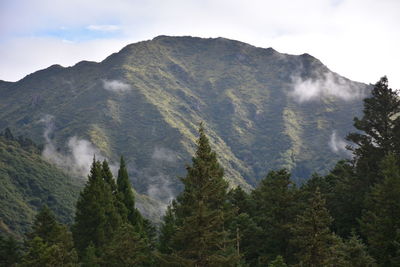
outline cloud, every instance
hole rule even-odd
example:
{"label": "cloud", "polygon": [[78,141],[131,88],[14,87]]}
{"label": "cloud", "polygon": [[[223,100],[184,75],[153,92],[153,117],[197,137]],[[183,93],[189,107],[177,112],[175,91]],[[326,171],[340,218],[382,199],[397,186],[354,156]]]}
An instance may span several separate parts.
{"label": "cloud", "polygon": [[349,157],[352,155],[350,151],[346,149],[346,147],[348,144],[342,139],[337,136],[337,132],[334,130],[331,135],[329,143],[329,146],[332,151],[337,154],[342,155]]}
{"label": "cloud", "polygon": [[[89,173],[93,158],[95,155],[97,160],[103,160],[107,158],[102,154],[98,148],[93,145],[90,141],[73,136],[74,137],[69,138],[66,144],[68,151],[64,153],[58,150],[51,136],[53,134],[55,126],[55,117],[51,115],[45,115],[39,122],[45,125],[44,136],[46,143],[42,155],[44,158],[67,171],[79,176],[86,177]],[[109,160],[110,169],[115,175],[118,169],[117,165],[112,163]]]}
{"label": "cloud", "polygon": [[128,91],[132,89],[130,85],[125,83],[121,81],[115,80],[103,80],[103,85],[104,89],[105,89],[112,92],[116,92],[120,93]]}
{"label": "cloud", "polygon": [[173,151],[167,148],[159,147],[155,147],[153,152],[152,157],[153,160],[161,161],[172,162],[170,163],[176,162],[177,158],[177,154]]}
{"label": "cloud", "polygon": [[365,87],[360,84],[352,83],[348,80],[335,75],[329,72],[319,75],[317,79],[307,79],[303,80],[300,76],[296,76],[292,78],[292,84],[293,90],[291,94],[295,99],[297,101],[301,103],[310,101],[319,100],[325,97],[335,97],[343,100],[348,101],[356,99],[361,99],[365,97]]}
{"label": "cloud", "polygon": [[88,30],[97,31],[103,31],[108,32],[117,31],[121,29],[119,26],[115,25],[90,25],[86,27]]}
{"label": "cloud", "polygon": [[[240,40],[261,47],[273,47],[278,51],[294,54],[308,53],[318,58],[333,70],[353,80],[374,83],[385,74],[390,78],[392,87],[400,89],[400,79],[397,66],[400,59],[400,37],[398,33],[400,0],[308,0],[300,1],[284,0],[280,1],[264,0],[254,0],[250,6],[247,1],[233,0],[208,1],[182,0],[163,1],[159,0],[139,1],[116,0],[111,2],[106,0],[89,0],[85,1],[71,0],[50,1],[46,0],[22,0],[18,1],[4,0],[0,5],[0,79],[16,80],[31,72],[53,64],[72,65],[81,60],[99,60],[118,50],[128,43],[150,39],[158,35],[189,35],[203,37],[224,37]],[[59,49],[51,39],[38,36],[38,32],[64,27],[65,29],[78,28],[86,29],[89,25],[118,25],[121,35],[116,38],[112,36],[106,41],[120,44],[116,46],[104,46],[106,40],[96,40],[97,44],[93,44],[91,39],[80,42],[72,49]],[[39,48],[30,49],[40,42],[35,38],[41,38]],[[59,39],[74,40],[61,35]],[[32,54],[38,55],[34,60]],[[95,54],[91,49],[97,50]]]}

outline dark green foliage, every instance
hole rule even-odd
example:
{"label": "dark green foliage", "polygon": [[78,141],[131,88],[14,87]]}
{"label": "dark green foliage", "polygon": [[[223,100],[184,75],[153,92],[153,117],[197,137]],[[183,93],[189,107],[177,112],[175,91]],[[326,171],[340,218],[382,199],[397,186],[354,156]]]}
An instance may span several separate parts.
{"label": "dark green foliage", "polygon": [[260,184],[252,193],[252,199],[253,203],[252,216],[254,221],[262,230],[259,236],[257,237],[260,241],[255,240],[258,252],[258,261],[260,264],[270,262],[279,255],[283,255],[287,259],[294,253],[290,250],[289,241],[291,238],[290,227],[297,213],[298,206],[297,191],[290,178],[290,172],[283,170],[269,172],[266,178],[262,180]]}
{"label": "dark green foliage", "polygon": [[171,254],[173,250],[173,242],[172,237],[176,234],[177,228],[177,224],[175,216],[173,209],[174,204],[171,204],[171,205],[167,207],[167,210],[163,218],[163,222],[160,228],[159,241],[159,245],[158,250],[162,253],[167,254]]}
{"label": "dark green foliage", "polygon": [[400,257],[398,244],[400,228],[400,169],[399,160],[394,154],[389,154],[383,161],[381,165],[381,169],[383,180],[374,186],[368,196],[366,202],[366,209],[363,214],[361,221],[361,228],[362,232],[366,238],[371,253],[377,260],[380,263],[388,266],[397,262]]}
{"label": "dark green foliage", "polygon": [[287,265],[284,261],[283,257],[279,255],[274,259],[276,260],[274,260],[268,264],[268,267],[287,267]]}
{"label": "dark green foliage", "polygon": [[396,91],[388,87],[388,81],[386,77],[382,77],[374,86],[371,97],[364,99],[364,115],[361,119],[354,117],[354,127],[361,132],[351,133],[346,138],[357,146],[352,148],[357,161],[357,170],[359,175],[363,175],[365,185],[363,189],[372,185],[380,179],[379,167],[378,165],[382,158],[389,153],[400,155],[400,147],[396,143],[400,121],[398,114],[400,113],[400,98]]}
{"label": "dark green foliage", "polygon": [[84,255],[81,262],[82,263],[82,267],[98,267],[100,266],[99,261],[100,263],[100,260],[96,254],[96,249],[92,241],[85,250]]}
{"label": "dark green foliage", "polygon": [[313,196],[309,201],[309,204],[301,214],[297,216],[296,220],[291,229],[293,236],[292,242],[296,247],[298,252],[296,254],[298,261],[301,265],[315,267],[320,266],[324,266],[331,260],[330,248],[333,243],[333,236],[329,228],[329,227],[332,222],[332,218],[325,206],[325,201],[322,197],[318,187]]}
{"label": "dark green foliage", "polygon": [[75,222],[72,229],[75,244],[81,256],[89,244],[92,242],[95,247],[100,249],[113,237],[113,233],[118,229],[122,222],[121,218],[116,207],[116,196],[112,193],[110,185],[104,180],[103,173],[102,164],[94,159],[91,168],[86,185],[79,197],[76,209]]}
{"label": "dark green foliage", "polygon": [[0,266],[16,266],[16,265],[19,261],[21,257],[21,246],[12,236],[4,237],[0,234]]}
{"label": "dark green foliage", "polygon": [[141,266],[150,266],[152,262],[151,257],[150,247],[146,241],[136,230],[133,226],[129,224],[125,224],[116,232],[113,238],[109,244],[104,248],[104,252],[100,260],[102,266],[118,267]]}
{"label": "dark green foliage", "polygon": [[72,236],[65,226],[58,223],[50,209],[45,206],[41,210],[36,216],[32,231],[28,235],[28,239],[25,246],[26,252],[22,259],[22,266],[77,266],[77,254],[74,248]]}
{"label": "dark green foliage", "polygon": [[[173,234],[171,242],[173,243],[170,247],[166,247],[167,252],[172,246],[172,257],[164,257],[163,260],[171,262],[171,260],[179,265],[210,266],[233,266],[238,263],[240,257],[237,253],[226,229],[226,221],[232,213],[227,198],[227,192],[228,184],[223,178],[223,170],[219,164],[215,153],[211,149],[208,139],[205,135],[203,126],[201,125],[199,131],[199,137],[197,141],[197,148],[195,156],[192,160],[192,166],[187,166],[187,176],[181,179],[185,187],[183,192],[178,196],[176,206],[174,209],[176,220],[176,230]],[[165,218],[170,219],[171,215]]]}
{"label": "dark green foliage", "polygon": [[46,205],[54,211],[57,218],[64,223],[71,223],[73,218],[74,206],[82,183],[80,179],[73,178],[67,175],[61,170],[55,167],[42,159],[35,149],[23,147],[16,141],[9,141],[0,135],[0,231],[14,234],[21,236],[30,229],[37,210]]}
{"label": "dark green foliage", "polygon": [[350,238],[350,239],[343,243],[343,247],[345,258],[345,259],[348,263],[348,266],[357,267],[369,267],[376,266],[375,260],[368,254],[367,248],[365,244],[363,243],[361,239],[354,234],[352,234]]}
{"label": "dark green foliage", "polygon": [[120,167],[118,173],[117,181],[118,199],[124,205],[126,212],[127,219],[131,225],[132,225],[139,231],[143,231],[143,219],[138,211],[135,207],[135,200],[134,195],[131,184],[129,180],[128,173],[125,162],[123,157],[121,155],[120,163]]}

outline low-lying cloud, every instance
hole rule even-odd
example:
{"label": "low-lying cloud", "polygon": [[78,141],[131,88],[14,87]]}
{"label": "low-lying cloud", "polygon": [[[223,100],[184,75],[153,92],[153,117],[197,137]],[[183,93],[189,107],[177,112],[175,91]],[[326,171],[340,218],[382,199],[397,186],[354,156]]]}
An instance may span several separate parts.
{"label": "low-lying cloud", "polygon": [[120,27],[116,25],[90,25],[86,27],[88,30],[95,31],[111,32],[120,30]]}
{"label": "low-lying cloud", "polygon": [[177,154],[173,151],[167,148],[161,147],[155,147],[152,155],[152,159],[155,160],[159,161],[172,162],[170,163],[176,162],[177,158]]}
{"label": "low-lying cloud", "polygon": [[[94,155],[99,160],[104,160],[106,158],[97,147],[87,140],[79,138],[75,136],[69,138],[66,144],[67,152],[63,153],[56,146],[51,136],[53,134],[55,126],[55,118],[51,115],[46,115],[39,121],[45,125],[44,136],[46,143],[42,153],[43,157],[57,166],[62,168],[76,175],[84,177],[89,173]],[[118,168],[115,164],[109,163],[111,171],[115,174]]]}
{"label": "low-lying cloud", "polygon": [[329,144],[330,149],[335,153],[339,155],[343,155],[349,157],[351,156],[351,152],[345,147],[349,144],[339,137],[338,136],[336,131],[334,130],[331,135],[330,139]]}
{"label": "low-lying cloud", "polygon": [[311,101],[318,100],[325,97],[335,97],[347,101],[358,99],[361,99],[365,97],[365,90],[364,86],[351,82],[341,77],[336,76],[330,72],[319,75],[317,79],[303,79],[299,76],[292,77],[292,84],[293,90],[291,93],[297,102],[301,103]]}
{"label": "low-lying cloud", "polygon": [[128,84],[118,80],[102,80],[104,89],[109,91],[114,92],[120,93],[129,91],[133,88]]}

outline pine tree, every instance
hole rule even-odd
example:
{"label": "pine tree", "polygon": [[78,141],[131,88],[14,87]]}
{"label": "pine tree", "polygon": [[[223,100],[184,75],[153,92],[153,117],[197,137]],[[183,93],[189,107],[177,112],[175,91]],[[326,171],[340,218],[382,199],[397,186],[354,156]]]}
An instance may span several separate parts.
{"label": "pine tree", "polygon": [[133,192],[131,185],[129,181],[128,173],[124,159],[121,155],[120,163],[120,167],[118,173],[117,181],[118,197],[121,203],[123,203],[127,214],[127,218],[130,224],[131,224],[139,231],[143,231],[143,219],[139,212],[135,207],[135,200]]}
{"label": "pine tree", "polygon": [[31,231],[27,236],[26,248],[27,252],[22,259],[23,266],[51,266],[55,265],[64,266],[77,266],[77,254],[74,248],[72,236],[65,226],[57,222],[54,215],[48,207],[44,206],[38,213],[35,218],[34,224]]}
{"label": "pine tree", "polygon": [[1,235],[0,236],[0,266],[16,266],[16,264],[20,261],[21,255],[21,247],[20,245],[13,237],[9,236],[6,238]]}
{"label": "pine tree", "polygon": [[284,260],[282,256],[280,255],[278,255],[273,261],[269,263],[268,267],[287,267],[287,265]]}
{"label": "pine tree", "polygon": [[192,166],[187,166],[187,176],[181,179],[185,187],[184,190],[177,199],[177,204],[174,211],[177,221],[177,230],[172,239],[174,244],[173,247],[172,258],[180,265],[207,266],[233,266],[239,262],[239,258],[234,247],[232,240],[229,239],[226,227],[226,221],[230,214],[227,199],[227,192],[228,184],[223,178],[223,170],[219,164],[215,152],[212,151],[207,137],[206,137],[202,123],[199,130],[199,138],[197,141],[197,148],[195,156],[192,160]]}
{"label": "pine tree", "polygon": [[115,198],[108,183],[105,180],[103,174],[102,164],[94,159],[88,176],[88,180],[82,192],[81,192],[77,203],[75,219],[75,223],[72,228],[75,244],[79,254],[82,256],[87,246],[92,242],[96,249],[101,249],[112,237],[114,233],[122,223],[121,218],[115,206]]}
{"label": "pine tree", "polygon": [[400,257],[399,248],[396,243],[400,229],[400,170],[399,161],[394,154],[389,154],[383,161],[381,165],[382,175],[385,179],[381,182],[376,184],[372,189],[366,200],[366,208],[361,220],[361,228],[362,232],[366,238],[371,253],[378,262],[378,263],[389,266]]}
{"label": "pine tree", "polygon": [[129,224],[125,224],[118,230],[111,241],[106,247],[104,251],[103,257],[101,258],[102,266],[118,267],[141,266],[150,266],[152,262],[152,259],[149,247],[146,240],[138,233],[136,231],[133,226]]}
{"label": "pine tree", "polygon": [[354,125],[358,132],[350,133],[346,138],[357,146],[351,147],[356,157],[357,165],[357,169],[360,175],[365,181],[365,190],[374,184],[380,176],[378,165],[381,159],[390,153],[400,155],[400,147],[397,143],[398,135],[396,138],[396,129],[398,130],[400,126],[400,118],[396,115],[400,113],[400,99],[397,91],[388,87],[388,81],[386,77],[382,77],[374,86],[371,97],[364,99],[364,115],[361,119],[354,117]]}
{"label": "pine tree", "polygon": [[348,266],[359,267],[371,267],[376,266],[375,260],[368,253],[366,245],[362,242],[360,238],[353,233],[348,241],[344,242],[343,251],[344,249],[345,258],[348,263]]}
{"label": "pine tree", "polygon": [[260,242],[257,242],[258,246],[258,254],[261,261],[262,258],[264,262],[269,262],[274,259],[279,255],[283,255],[284,258],[288,258],[291,254],[289,243],[291,236],[289,229],[297,212],[297,198],[296,200],[297,191],[290,179],[290,173],[283,169],[282,170],[269,172],[266,178],[261,181],[259,186],[252,192],[252,197],[254,206],[252,216],[257,225],[261,227],[262,231],[261,235],[259,236]]}
{"label": "pine tree", "polygon": [[173,246],[172,239],[173,237],[176,233],[177,229],[177,225],[175,215],[173,211],[174,202],[169,206],[168,206],[165,214],[163,218],[163,222],[160,228],[159,241],[158,251],[165,254],[171,254],[173,250]]}
{"label": "pine tree", "polygon": [[293,244],[297,247],[298,251],[296,254],[297,258],[300,263],[300,266],[311,266],[309,267],[326,266],[327,262],[331,259],[330,248],[333,242],[333,236],[329,228],[330,224],[332,223],[332,219],[328,211],[325,206],[325,201],[322,197],[318,187],[314,195],[310,200],[309,206],[305,209],[303,213],[297,216],[296,221],[292,226],[293,239],[292,240]]}

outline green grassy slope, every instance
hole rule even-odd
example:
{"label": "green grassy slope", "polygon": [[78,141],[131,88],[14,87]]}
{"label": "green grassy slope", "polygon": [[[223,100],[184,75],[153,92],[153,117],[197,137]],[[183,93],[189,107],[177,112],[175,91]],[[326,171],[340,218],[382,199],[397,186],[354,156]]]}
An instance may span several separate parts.
{"label": "green grassy slope", "polygon": [[29,230],[37,210],[46,204],[54,211],[56,215],[62,222],[67,223],[72,222],[74,212],[74,208],[80,188],[83,184],[83,180],[71,178],[55,167],[42,159],[41,155],[33,148],[23,148],[18,142],[7,140],[0,135],[0,231],[12,233],[18,235]]}
{"label": "green grassy slope", "polygon": [[[39,121],[47,114],[54,116],[54,131],[51,136],[61,151],[67,150],[66,141],[73,136],[89,140],[112,160],[116,161],[121,154],[125,156],[130,166],[129,171],[136,189],[157,199],[166,200],[179,191],[181,186],[177,177],[184,174],[184,164],[189,163],[199,122],[204,121],[213,147],[217,152],[226,171],[226,176],[232,185],[241,185],[246,188],[257,183],[269,170],[284,167],[291,169],[296,179],[303,180],[313,171],[327,171],[339,157],[329,149],[328,144],[332,131],[336,130],[341,137],[352,128],[352,118],[361,111],[361,100],[347,101],[331,97],[300,104],[292,95],[292,78],[297,75],[305,79],[312,79],[322,73],[328,73],[337,78],[342,77],[329,71],[320,61],[306,54],[298,56],[282,54],[270,48],[266,49],[258,48],[239,42],[221,38],[211,39],[160,36],[152,40],[129,45],[100,63],[82,62],[72,67],[66,68],[56,65],[28,76],[16,83],[0,84],[0,129],[9,126],[20,134],[25,134],[43,143],[44,125]],[[127,86],[113,91],[104,89],[106,81],[118,81]],[[348,81],[347,83],[359,86],[363,85]]]}

